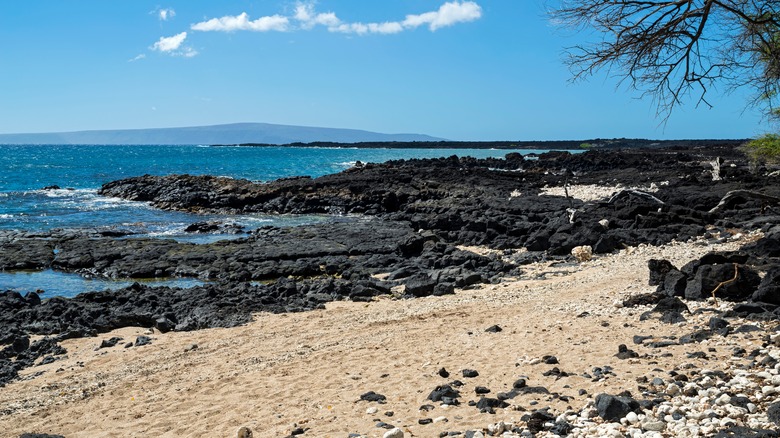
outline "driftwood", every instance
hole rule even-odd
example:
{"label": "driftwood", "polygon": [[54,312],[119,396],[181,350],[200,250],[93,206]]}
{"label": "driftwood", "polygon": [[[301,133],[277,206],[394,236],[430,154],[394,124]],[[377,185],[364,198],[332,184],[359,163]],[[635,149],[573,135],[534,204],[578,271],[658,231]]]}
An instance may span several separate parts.
{"label": "driftwood", "polygon": [[638,190],[632,189],[625,189],[615,194],[608,200],[608,204],[612,204],[618,200],[627,196],[632,196],[661,205],[666,205],[663,201],[649,193]]}
{"label": "driftwood", "polygon": [[716,306],[718,305],[717,299],[716,297],[716,293],[721,287],[725,286],[734,282],[738,279],[739,274],[738,265],[737,263],[734,263],[735,273],[733,278],[729,280],[724,281],[718,284],[716,288],[712,291],[712,297]]}
{"label": "driftwood", "polygon": [[708,211],[711,213],[715,213],[725,208],[728,203],[735,199],[757,199],[771,203],[780,204],[780,198],[752,191],[744,190],[734,190],[728,192],[715,207]]}
{"label": "driftwood", "polygon": [[718,156],[716,159],[710,162],[710,166],[711,165],[713,169],[711,170],[712,178],[713,181],[721,181],[722,179],[721,173],[722,159]]}

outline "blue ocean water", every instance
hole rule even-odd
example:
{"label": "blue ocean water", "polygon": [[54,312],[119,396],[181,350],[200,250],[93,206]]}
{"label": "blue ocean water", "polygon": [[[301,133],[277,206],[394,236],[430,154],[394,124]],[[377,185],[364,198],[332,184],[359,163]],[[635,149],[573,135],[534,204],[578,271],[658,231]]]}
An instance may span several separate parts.
{"label": "blue ocean water", "polygon": [[[105,227],[128,231],[144,236],[161,237],[200,242],[230,237],[210,235],[188,235],[182,232],[191,223],[211,220],[230,221],[250,229],[265,225],[292,226],[330,220],[322,216],[287,216],[253,215],[230,216],[198,215],[157,210],[144,203],[98,196],[97,191],[104,183],[123,178],[147,174],[156,175],[181,174],[225,176],[260,181],[268,181],[284,177],[308,175],[314,177],[341,171],[353,166],[356,161],[378,163],[396,159],[445,157],[449,156],[502,157],[513,150],[460,149],[361,149],[270,147],[145,146],[0,145],[0,229],[43,231],[60,228]],[[0,273],[0,289],[34,290],[38,288],[56,288],[56,294],[69,295],[82,291],[108,288],[122,283],[88,281],[68,274],[50,273]],[[524,154],[543,151],[517,150]],[[43,189],[55,185],[61,189]]]}
{"label": "blue ocean water", "polygon": [[[297,225],[323,219],[314,217],[284,217],[263,215],[232,217],[216,217],[156,210],[143,203],[98,196],[96,192],[102,184],[118,179],[147,174],[155,175],[182,174],[227,176],[258,181],[268,181],[284,177],[308,175],[314,177],[341,171],[360,161],[377,163],[395,159],[444,157],[448,156],[501,157],[510,152],[506,150],[402,149],[358,149],[326,148],[166,146],[0,145],[0,229],[19,229],[39,231],[60,228],[108,226],[149,235],[186,238],[180,231],[193,222],[215,219],[234,221],[251,229],[263,225]],[[41,190],[54,185],[62,188],[55,190]]]}

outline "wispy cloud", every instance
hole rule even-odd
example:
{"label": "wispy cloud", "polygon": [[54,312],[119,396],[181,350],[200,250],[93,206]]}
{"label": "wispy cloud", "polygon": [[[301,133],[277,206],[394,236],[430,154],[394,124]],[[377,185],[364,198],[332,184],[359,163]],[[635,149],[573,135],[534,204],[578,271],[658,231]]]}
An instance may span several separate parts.
{"label": "wispy cloud", "polygon": [[182,46],[187,37],[187,32],[182,32],[170,37],[162,37],[149,48],[152,50],[176,56],[191,57],[195,56],[199,53],[190,47]]}
{"label": "wispy cloud", "polygon": [[148,13],[148,14],[157,16],[159,20],[163,21],[167,21],[175,17],[176,13],[173,8],[164,8],[158,7]]}
{"label": "wispy cloud", "polygon": [[159,19],[163,21],[166,21],[173,18],[176,14],[175,10],[172,8],[160,8],[157,12]]}
{"label": "wispy cloud", "polygon": [[264,32],[275,31],[287,31],[289,27],[289,18],[279,15],[267,16],[261,17],[255,20],[250,20],[247,13],[243,13],[237,16],[224,16],[220,18],[215,18],[191,25],[191,29],[197,31],[219,31],[223,32],[246,31]]}
{"label": "wispy cloud", "polygon": [[129,59],[128,62],[133,62],[146,58],[146,54],[143,53],[138,55],[133,58]]}
{"label": "wispy cloud", "polygon": [[245,31],[268,32],[273,31],[284,32],[298,30],[311,30],[318,26],[323,26],[331,32],[363,35],[368,34],[395,34],[423,26],[427,26],[431,31],[461,23],[474,21],[482,17],[482,9],[475,1],[462,1],[458,0],[444,3],[438,10],[416,15],[407,15],[403,21],[371,22],[367,23],[357,22],[344,22],[333,12],[317,12],[313,2],[299,2],[294,9],[294,14],[290,17],[279,15],[265,16],[251,20],[246,12],[236,16],[224,16],[193,24],[190,30],[197,31],[220,31],[224,32]]}

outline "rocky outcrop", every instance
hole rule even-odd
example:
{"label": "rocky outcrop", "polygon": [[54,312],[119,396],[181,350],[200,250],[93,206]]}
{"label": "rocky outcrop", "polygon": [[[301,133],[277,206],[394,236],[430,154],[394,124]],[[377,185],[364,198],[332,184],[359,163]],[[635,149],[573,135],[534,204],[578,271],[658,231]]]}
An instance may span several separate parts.
{"label": "rocky outcrop", "polygon": [[[221,177],[183,175],[143,176],[107,183],[99,193],[148,203],[159,208],[205,213],[333,214],[337,221],[295,228],[261,228],[236,239],[203,244],[134,237],[108,230],[59,230],[43,233],[0,231],[0,269],[50,269],[111,278],[194,277],[208,281],[205,285],[189,289],[154,288],[138,284],[120,291],[85,294],[70,300],[6,292],[0,299],[0,345],[9,345],[0,368],[14,371],[26,363],[18,359],[28,333],[83,337],[127,325],[154,327],[161,331],[229,326],[246,322],[253,311],[291,312],[312,309],[332,300],[368,301],[381,294],[411,297],[446,294],[480,283],[497,282],[508,273],[517,272],[517,266],[496,255],[488,257],[459,249],[457,245],[484,245],[498,250],[524,247],[532,253],[516,260],[517,264],[542,257],[568,257],[574,247],[589,247],[596,255],[639,243],[659,244],[701,236],[714,239],[739,226],[769,230],[780,218],[766,209],[766,202],[742,197],[713,210],[725,194],[735,189],[760,190],[770,196],[780,196],[780,186],[752,174],[740,153],[732,148],[675,150],[664,149],[590,152],[579,154],[552,152],[530,159],[511,153],[504,159],[449,158],[369,164],[319,178],[288,178],[264,184]],[[666,297],[706,298],[719,285],[718,298],[760,303],[753,313],[772,312],[780,303],[776,257],[780,256],[780,233],[770,233],[745,254],[717,255],[680,268],[659,261],[652,269],[659,292],[652,303]],[[631,190],[607,200],[586,201],[544,194],[545,188],[584,184],[627,186],[656,184],[652,195]],[[231,225],[202,221],[190,232],[244,233]],[[720,181],[713,181],[708,163],[713,156],[724,157]],[[684,317],[678,310],[658,310],[672,322]],[[761,278],[757,272],[771,272]]]}

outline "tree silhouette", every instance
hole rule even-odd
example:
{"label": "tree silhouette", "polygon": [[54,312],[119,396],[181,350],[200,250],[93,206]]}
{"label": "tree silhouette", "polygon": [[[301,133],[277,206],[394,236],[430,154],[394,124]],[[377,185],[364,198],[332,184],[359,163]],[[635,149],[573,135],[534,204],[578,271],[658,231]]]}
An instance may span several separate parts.
{"label": "tree silhouette", "polygon": [[653,97],[658,114],[665,120],[685,99],[693,97],[698,105],[711,106],[707,92],[721,81],[731,88],[750,87],[754,92],[753,102],[769,113],[776,113],[780,89],[780,0],[679,0],[671,1],[607,0],[563,0],[551,13],[554,22],[561,26],[582,30],[592,29],[601,35],[601,41],[568,49],[567,61],[576,79],[585,77],[603,69],[615,74],[643,95]]}

